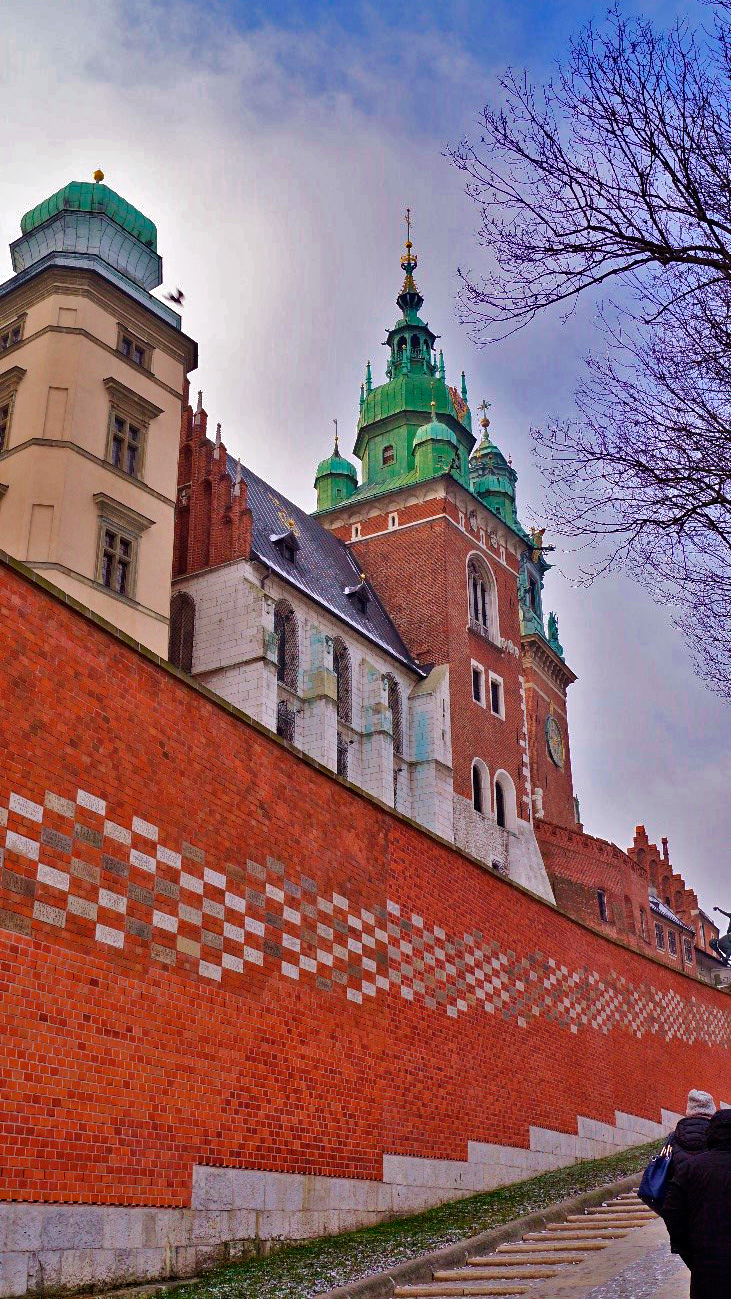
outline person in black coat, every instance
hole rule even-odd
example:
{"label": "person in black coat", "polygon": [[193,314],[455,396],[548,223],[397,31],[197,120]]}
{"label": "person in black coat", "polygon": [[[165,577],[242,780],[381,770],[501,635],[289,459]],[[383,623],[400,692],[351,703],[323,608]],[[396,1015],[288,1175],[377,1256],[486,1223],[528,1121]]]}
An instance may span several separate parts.
{"label": "person in black coat", "polygon": [[672,1250],[680,1256],[690,1269],[691,1275],[690,1299],[717,1299],[728,1294],[731,1283],[731,1108],[716,1113],[709,1123],[706,1134],[707,1148],[680,1166],[672,1180],[663,1207],[663,1216],[669,1231]]}
{"label": "person in black coat", "polygon": [[687,1162],[694,1158],[700,1151],[706,1149],[706,1136],[708,1125],[716,1110],[716,1106],[712,1096],[706,1092],[692,1089],[688,1094],[686,1116],[679,1121],[673,1133],[666,1139],[672,1143],[673,1150],[670,1168],[671,1178]]}

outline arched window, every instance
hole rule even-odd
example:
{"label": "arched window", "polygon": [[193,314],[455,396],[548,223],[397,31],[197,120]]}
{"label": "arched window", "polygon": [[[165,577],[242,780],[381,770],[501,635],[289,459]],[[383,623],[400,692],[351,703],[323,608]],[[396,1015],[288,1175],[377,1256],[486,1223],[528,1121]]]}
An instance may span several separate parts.
{"label": "arched window", "polygon": [[195,620],[195,602],[188,593],[180,592],[173,597],[171,604],[169,636],[169,661],[175,666],[188,673],[192,672]]}
{"label": "arched window", "polygon": [[497,783],[495,789],[495,808],[497,824],[505,829],[506,824],[505,815],[505,804],[503,788],[501,784]]}
{"label": "arched window", "polygon": [[657,860],[652,860],[649,867],[650,873],[650,882],[656,889],[658,884],[658,865]]}
{"label": "arched window", "polygon": [[495,817],[498,825],[514,832],[517,828],[517,809],[515,787],[511,778],[506,771],[499,771],[495,777]]}
{"label": "arched window", "polygon": [[393,755],[403,755],[403,733],[401,691],[395,677],[391,673],[385,675],[388,691],[388,706],[392,715]]}
{"label": "arched window", "polygon": [[274,617],[274,629],[277,640],[277,681],[294,691],[297,691],[299,658],[298,649],[298,632],[296,616],[292,607],[287,600],[279,600],[275,606]]}
{"label": "arched window", "polygon": [[478,764],[475,762],[472,767],[472,799],[474,810],[484,816],[484,784],[482,772]]}
{"label": "arched window", "polygon": [[677,890],[674,897],[674,906],[677,913],[683,906],[683,894],[682,890]]}
{"label": "arched window", "polygon": [[421,355],[421,341],[418,334],[413,334],[411,338],[411,349],[413,355]]}
{"label": "arched window", "polygon": [[382,464],[385,466],[395,463],[395,453],[393,445],[388,444],[383,448],[382,457]]}
{"label": "arched window", "polygon": [[340,721],[350,724],[352,719],[352,678],[350,654],[344,641],[340,637],[334,639],[333,650],[333,668],[336,676],[337,698],[337,716]]}
{"label": "arched window", "polygon": [[470,627],[494,642],[498,642],[497,598],[494,579],[487,565],[477,557],[472,556],[468,563],[468,590]]}
{"label": "arched window", "polygon": [[400,336],[398,340],[397,347],[398,354],[400,358],[406,350],[408,345],[407,340],[405,336]]}

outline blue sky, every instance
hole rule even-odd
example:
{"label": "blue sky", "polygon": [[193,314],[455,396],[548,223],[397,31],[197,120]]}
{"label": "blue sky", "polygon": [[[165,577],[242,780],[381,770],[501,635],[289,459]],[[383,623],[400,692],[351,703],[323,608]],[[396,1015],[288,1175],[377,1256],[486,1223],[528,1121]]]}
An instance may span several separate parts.
{"label": "blue sky", "polygon": [[[477,348],[457,321],[456,267],[478,270],[485,255],[475,241],[477,215],[443,149],[473,127],[506,62],[544,78],[581,22],[604,15],[605,5],[455,2],[410,9],[361,4],[295,3],[142,3],[138,0],[27,0],[4,31],[0,58],[0,115],[15,128],[0,135],[0,279],[11,273],[6,249],[24,211],[71,179],[84,179],[102,165],[108,183],[157,221],[167,284],[186,290],[184,326],[200,343],[200,370],[193,380],[230,450],[305,506],[312,507],[314,466],[331,449],[333,417],[338,417],[343,449],[353,446],[360,383],[367,359],[383,377],[382,331],[395,319],[404,207],[412,206],[426,318],[440,335],[451,381],[465,368],[473,411],[483,396],[492,402],[492,431],[519,471],[519,503],[524,523],[541,523],[542,485],[532,458],[528,429],[552,415],[570,414],[584,351],[595,340],[592,303],[586,302],[565,326],[548,318],[489,350]],[[569,697],[575,782],[587,830],[627,846],[636,823],[644,821],[652,839],[668,834],[674,863],[699,890],[705,907],[722,904],[731,826],[731,712],[695,681],[687,653],[664,612],[627,581],[616,577],[583,591],[573,581],[581,558],[559,540],[545,602],[557,611],[568,661],[580,676]],[[707,7],[652,3],[641,11],[663,23],[678,14],[708,23]]]}

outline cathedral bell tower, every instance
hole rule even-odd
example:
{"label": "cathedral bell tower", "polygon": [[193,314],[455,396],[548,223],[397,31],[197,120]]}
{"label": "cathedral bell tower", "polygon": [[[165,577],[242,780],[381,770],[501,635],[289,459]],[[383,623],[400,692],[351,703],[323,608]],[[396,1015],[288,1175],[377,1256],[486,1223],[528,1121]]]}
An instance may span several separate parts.
{"label": "cathedral bell tower", "polygon": [[0,548],[25,563],[107,621],[157,653],[167,656],[174,510],[181,411],[187,373],[197,365],[197,345],[182,332],[180,315],[150,294],[162,281],[162,265],[154,222],[103,183],[100,170],[91,182],[71,182],[24,214],[20,237],[10,246],[14,276],[0,286]]}

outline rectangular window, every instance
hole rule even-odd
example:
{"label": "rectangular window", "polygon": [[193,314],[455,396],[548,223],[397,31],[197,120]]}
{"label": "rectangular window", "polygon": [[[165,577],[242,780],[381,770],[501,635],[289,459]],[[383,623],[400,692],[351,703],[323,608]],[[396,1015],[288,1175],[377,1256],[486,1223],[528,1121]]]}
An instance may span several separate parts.
{"label": "rectangular window", "polygon": [[118,350],[125,358],[141,368],[149,370],[152,350],[150,347],[120,326],[118,336]]}
{"label": "rectangular window", "polygon": [[143,428],[120,414],[112,411],[108,458],[114,467],[133,477],[141,477],[143,438]]}
{"label": "rectangular window", "polygon": [[9,436],[11,409],[11,401],[5,401],[0,406],[0,453],[6,448],[8,442]]}
{"label": "rectangular window", "polygon": [[669,954],[675,958],[677,955],[677,941],[675,932],[669,929],[667,936],[667,945]]}
{"label": "rectangular window", "polygon": [[659,923],[655,922],[655,937],[657,950],[665,950],[665,936],[663,927]]}
{"label": "rectangular window", "polygon": [[478,664],[472,663],[472,692],[473,700],[484,707],[485,703],[484,671]]}
{"label": "rectangular window", "polygon": [[493,715],[497,716],[504,720],[505,717],[504,696],[503,683],[501,678],[490,672],[490,705]]}
{"label": "rectangular window", "polygon": [[683,941],[684,958],[687,965],[691,965],[693,962],[693,946],[690,938],[684,936]]}
{"label": "rectangular window", "polygon": [[352,525],[352,540],[356,540],[360,538],[361,532],[361,526],[358,522]]}
{"label": "rectangular window", "polygon": [[389,529],[394,529],[398,527],[398,513],[390,513],[388,521],[388,525]]}
{"label": "rectangular window", "polygon": [[119,595],[130,596],[132,589],[132,568],[134,556],[134,538],[104,524],[102,531],[102,541],[100,555],[99,580],[103,586]]}
{"label": "rectangular window", "polygon": [[23,320],[16,320],[4,326],[0,330],[0,353],[8,350],[21,341],[23,332]]}
{"label": "rectangular window", "polygon": [[607,924],[609,919],[608,912],[606,892],[603,890],[598,890],[597,894],[599,915],[601,921]]}

